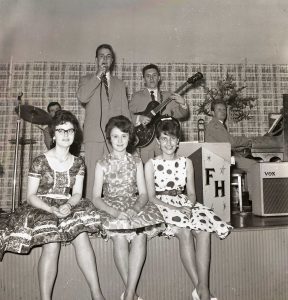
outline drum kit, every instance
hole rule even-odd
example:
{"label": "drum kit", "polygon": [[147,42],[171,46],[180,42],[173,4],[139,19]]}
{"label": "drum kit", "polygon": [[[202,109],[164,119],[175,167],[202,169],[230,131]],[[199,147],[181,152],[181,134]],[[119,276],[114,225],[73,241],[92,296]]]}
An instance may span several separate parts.
{"label": "drum kit", "polygon": [[[18,97],[18,104],[15,108],[15,112],[16,112],[18,116],[17,121],[16,138],[9,140],[10,143],[15,145],[14,160],[13,184],[12,197],[12,212],[14,212],[15,208],[16,185],[17,173],[17,169],[19,157],[19,145],[25,145],[30,144],[29,153],[29,167],[32,162],[33,144],[37,143],[33,136],[33,125],[36,125],[39,129],[44,130],[38,125],[49,125],[51,121],[51,117],[48,112],[44,110],[31,105],[25,104],[21,104],[21,98],[23,94],[22,92]],[[31,124],[30,129],[30,139],[25,139],[23,136],[19,138],[21,119]],[[20,173],[19,187],[19,191],[21,191],[22,177]],[[23,158],[20,162],[21,168],[21,172],[23,165]],[[19,204],[21,201],[21,192],[19,192]],[[23,152],[23,146],[22,149]]]}
{"label": "drum kit", "polygon": [[33,124],[42,125],[48,125],[51,121],[51,117],[48,112],[44,111],[44,110],[31,105],[25,104],[24,105],[16,106],[15,110],[18,115],[24,120]]}

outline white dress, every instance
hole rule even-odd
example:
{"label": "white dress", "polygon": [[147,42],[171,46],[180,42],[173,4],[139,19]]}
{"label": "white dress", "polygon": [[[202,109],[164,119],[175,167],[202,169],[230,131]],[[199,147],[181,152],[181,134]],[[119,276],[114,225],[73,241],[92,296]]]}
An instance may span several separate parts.
{"label": "white dress", "polygon": [[168,236],[173,236],[178,228],[188,228],[197,231],[204,231],[216,233],[220,239],[224,239],[229,234],[233,227],[220,219],[212,210],[197,202],[193,207],[184,192],[187,180],[186,171],[186,157],[179,157],[174,160],[153,159],[152,161],[154,169],[154,178],[156,194],[158,192],[169,191],[173,190],[176,195],[155,195],[161,201],[176,207],[187,206],[191,206],[191,213],[190,217],[177,210],[170,209],[161,205],[157,205],[167,225],[167,229],[165,230],[164,234]]}

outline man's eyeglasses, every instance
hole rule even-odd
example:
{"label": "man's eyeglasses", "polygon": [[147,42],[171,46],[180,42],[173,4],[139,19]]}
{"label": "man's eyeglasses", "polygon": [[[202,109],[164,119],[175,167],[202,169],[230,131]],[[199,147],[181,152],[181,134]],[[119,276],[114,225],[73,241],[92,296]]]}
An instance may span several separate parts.
{"label": "man's eyeglasses", "polygon": [[55,129],[55,131],[62,135],[64,135],[66,133],[69,135],[71,135],[75,133],[75,129],[73,128],[71,128],[66,130],[64,129]]}

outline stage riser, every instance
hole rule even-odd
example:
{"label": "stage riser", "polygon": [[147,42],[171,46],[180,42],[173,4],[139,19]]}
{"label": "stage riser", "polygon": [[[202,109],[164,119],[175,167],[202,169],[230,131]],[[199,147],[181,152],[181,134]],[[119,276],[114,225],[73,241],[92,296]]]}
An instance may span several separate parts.
{"label": "stage riser", "polygon": [[[226,240],[221,241],[214,237],[212,239],[211,284],[211,290],[222,300],[253,300],[257,299],[266,300],[286,300],[288,296],[288,227],[277,229],[234,231]],[[179,259],[178,243],[176,239],[168,240],[160,237],[149,242],[147,259],[140,283],[139,290],[140,295],[149,300],[183,300],[190,299],[191,285]],[[0,299],[15,300],[39,300],[38,290],[37,263],[42,249],[36,248],[28,255],[24,256],[7,253],[0,265]],[[59,266],[59,272],[55,288],[54,299],[59,300],[68,300],[90,299],[88,289],[81,273],[76,266],[73,247],[69,245],[62,248]],[[122,290],[123,286],[113,262],[112,251],[112,243],[107,243],[99,239],[93,239],[92,243],[97,256],[101,285],[108,300],[118,300]]]}

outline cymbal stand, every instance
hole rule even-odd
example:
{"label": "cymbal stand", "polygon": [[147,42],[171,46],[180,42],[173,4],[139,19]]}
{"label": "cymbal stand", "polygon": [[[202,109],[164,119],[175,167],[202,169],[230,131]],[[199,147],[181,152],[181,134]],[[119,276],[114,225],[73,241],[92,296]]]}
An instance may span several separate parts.
{"label": "cymbal stand", "polygon": [[21,121],[21,110],[20,112],[21,106],[21,99],[23,95],[22,91],[18,96],[17,98],[18,102],[18,114],[16,126],[16,139],[14,155],[14,161],[13,180],[12,199],[12,212],[16,211],[15,210],[15,206],[16,190],[17,170],[19,155],[18,156],[19,140],[19,136]]}
{"label": "cymbal stand", "polygon": [[30,138],[29,153],[29,168],[31,167],[33,158],[33,124],[31,121],[30,128]]}

